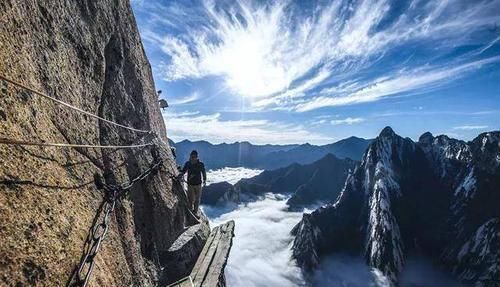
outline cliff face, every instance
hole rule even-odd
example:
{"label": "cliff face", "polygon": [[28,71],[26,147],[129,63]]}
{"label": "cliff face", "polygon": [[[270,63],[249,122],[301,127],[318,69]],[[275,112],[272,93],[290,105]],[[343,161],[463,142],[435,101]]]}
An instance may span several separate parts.
{"label": "cliff face", "polygon": [[390,128],[386,128],[370,145],[359,167],[347,178],[345,186],[336,202],[305,215],[303,219],[291,232],[296,236],[293,248],[293,255],[304,270],[312,271],[318,265],[321,257],[339,250],[348,250],[363,254],[368,264],[380,270],[396,285],[398,276],[404,265],[406,256],[411,251],[420,252],[439,262],[463,281],[479,286],[496,286],[500,273],[499,218],[500,195],[498,188],[500,177],[500,131],[485,133],[468,143],[443,136],[434,137],[429,133],[423,134],[418,143],[398,136]]}
{"label": "cliff face", "polygon": [[[37,1],[5,0],[0,2],[0,73],[59,99],[110,120],[139,129],[151,130],[166,142],[166,132],[157,101],[150,65],[145,55],[132,12],[128,1]],[[0,145],[0,238],[0,286],[59,286],[64,284],[80,258],[84,241],[103,196],[93,182],[94,174],[103,175],[107,184],[119,184],[126,183],[147,169],[153,161],[153,147],[115,150],[80,148],[75,149],[63,148]],[[179,187],[174,186],[166,171],[174,172],[175,164],[168,147],[164,145],[165,156],[163,170],[134,186],[127,198],[119,203],[110,221],[110,228],[97,257],[91,281],[91,286],[151,286],[160,281],[172,281],[174,276],[163,269],[169,248],[187,224],[189,219],[180,196]],[[49,142],[112,145],[134,144],[144,141],[143,134],[115,127],[64,107],[0,80],[0,136],[38,142]]]}
{"label": "cliff face", "polygon": [[332,202],[336,199],[343,187],[348,174],[354,169],[356,162],[347,158],[345,159],[339,159],[331,154],[329,154],[321,159],[309,165],[313,167],[314,171],[309,180],[296,189],[291,197],[287,202],[290,207],[297,208],[321,202]]}

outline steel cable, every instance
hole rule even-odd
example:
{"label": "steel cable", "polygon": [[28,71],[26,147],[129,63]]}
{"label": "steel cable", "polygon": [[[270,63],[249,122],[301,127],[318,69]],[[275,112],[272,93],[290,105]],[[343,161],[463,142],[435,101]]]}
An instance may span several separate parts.
{"label": "steel cable", "polygon": [[19,140],[4,138],[0,138],[0,144],[9,145],[32,146],[60,147],[81,148],[94,148],[109,149],[132,148],[136,148],[150,146],[154,145],[153,143],[149,143],[133,145],[93,145],[77,144],[55,143],[40,143],[27,141]]}
{"label": "steel cable", "polygon": [[8,78],[0,74],[0,78],[12,84],[32,92],[33,93],[40,96],[55,102],[64,106],[70,108],[74,110],[110,124],[123,128],[137,132],[144,133],[148,133],[151,131],[138,129],[123,125],[106,119],[87,111],[50,96],[35,89],[29,87],[21,83],[14,80]]}

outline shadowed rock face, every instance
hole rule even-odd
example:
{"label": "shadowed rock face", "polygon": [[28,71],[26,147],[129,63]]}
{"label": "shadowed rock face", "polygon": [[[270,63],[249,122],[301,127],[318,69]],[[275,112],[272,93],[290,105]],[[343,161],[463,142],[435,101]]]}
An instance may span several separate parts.
{"label": "shadowed rock face", "polygon": [[328,154],[323,158],[309,165],[313,167],[313,172],[308,180],[299,186],[287,202],[290,207],[296,208],[305,206],[320,202],[331,202],[336,199],[343,187],[346,179],[350,172],[354,169],[356,162],[349,159],[339,159],[332,154]]}
{"label": "shadowed rock face", "polygon": [[219,203],[232,202],[239,202],[239,193],[235,189],[233,185],[227,182],[220,182],[218,183],[214,183],[207,186],[203,188],[203,191],[201,197],[201,204],[215,205]]}
{"label": "shadowed rock face", "polygon": [[417,250],[443,262],[444,266],[464,281],[476,283],[480,286],[487,286],[499,278],[500,247],[498,243],[500,212],[500,196],[498,192],[500,153],[500,132],[485,133],[468,143],[443,136],[434,137],[429,133],[423,134],[418,143],[399,137],[389,128],[385,128],[369,147],[364,156],[361,164],[347,180],[344,189],[336,202],[318,209],[303,219],[291,232],[296,236],[293,247],[293,255],[304,270],[313,271],[324,255],[347,250],[364,254],[368,264],[379,269],[396,284],[399,273],[403,268],[406,254],[412,250]]}
{"label": "shadowed rock face", "polygon": [[[30,1],[9,0],[0,2],[0,73],[50,95],[110,120],[140,129],[151,130],[166,141],[165,127],[159,109],[149,62],[145,56],[133,15],[128,1]],[[129,150],[71,149],[9,146],[0,145],[0,219],[2,223],[0,235],[3,239],[0,249],[0,286],[58,286],[67,280],[71,271],[80,258],[84,240],[103,195],[93,184],[94,173],[103,175],[107,184],[126,183],[149,167],[154,160],[152,148]],[[91,286],[155,286],[161,278],[167,281],[176,279],[163,268],[166,260],[163,256],[187,224],[188,218],[180,197],[179,187],[173,187],[166,170],[173,172],[175,164],[167,145],[164,171],[134,186],[128,198],[120,202],[111,218],[109,232],[96,259]],[[114,127],[58,105],[0,80],[0,136],[31,141],[112,145],[140,143],[144,135]]]}
{"label": "shadowed rock face", "polygon": [[182,278],[188,276],[195,265],[198,255],[203,247],[210,233],[210,229],[208,223],[208,219],[202,215],[201,220],[202,222],[191,226],[184,231],[161,257],[161,264],[169,271],[164,275],[171,275],[170,278],[166,278],[166,282],[172,283],[172,278]]}

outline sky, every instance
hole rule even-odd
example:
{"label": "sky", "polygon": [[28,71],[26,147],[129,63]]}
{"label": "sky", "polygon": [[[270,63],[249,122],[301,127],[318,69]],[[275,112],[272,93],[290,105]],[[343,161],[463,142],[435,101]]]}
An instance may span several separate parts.
{"label": "sky", "polygon": [[168,136],[174,140],[206,140],[213,143],[247,141],[257,144],[311,143],[316,144],[330,143],[351,136],[373,138],[386,126],[391,126],[398,134],[415,139],[427,131],[469,141],[483,131],[500,130],[500,0],[449,0],[435,1],[417,0],[281,1],[203,0],[195,1],[131,0],[146,53],[151,64],[157,89],[162,90],[161,96],[171,105],[163,112]]}

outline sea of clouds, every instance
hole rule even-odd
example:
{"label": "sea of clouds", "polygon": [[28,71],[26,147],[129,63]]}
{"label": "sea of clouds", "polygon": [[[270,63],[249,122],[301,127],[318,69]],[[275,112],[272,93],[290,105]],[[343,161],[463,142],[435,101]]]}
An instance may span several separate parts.
{"label": "sea of clouds", "polygon": [[[378,270],[368,267],[362,258],[354,257],[343,254],[337,254],[325,259],[318,270],[307,284],[302,273],[291,259],[291,246],[294,240],[289,231],[302,219],[302,212],[293,212],[287,211],[286,201],[287,195],[267,194],[256,201],[238,204],[228,204],[220,206],[201,206],[209,218],[212,227],[230,220],[235,220],[236,224],[233,245],[225,272],[228,286],[235,287],[260,287],[269,286],[282,287],[311,285],[316,286],[367,287],[381,287],[390,286],[387,280]],[[433,267],[431,263],[423,258],[414,256],[407,261],[400,282],[400,287],[415,287],[462,286],[445,274]],[[227,181],[234,184],[240,179],[255,176],[262,171],[242,168],[226,168],[213,171],[209,171],[207,176],[211,183],[223,181]]]}
{"label": "sea of clouds", "polygon": [[[238,205],[239,207],[210,220],[212,224],[216,225],[232,219],[236,222],[233,245],[226,269],[226,278],[229,286],[301,286],[303,282],[300,269],[291,262],[291,244],[293,239],[289,232],[302,217],[302,213],[286,211],[285,198],[268,193],[262,200]],[[212,213],[207,209],[207,214]]]}
{"label": "sea of clouds", "polygon": [[250,178],[260,174],[262,170],[255,169],[251,169],[239,167],[228,167],[220,169],[212,170],[208,171],[207,176],[207,185],[213,183],[225,181],[234,184],[238,181],[243,178]]}

